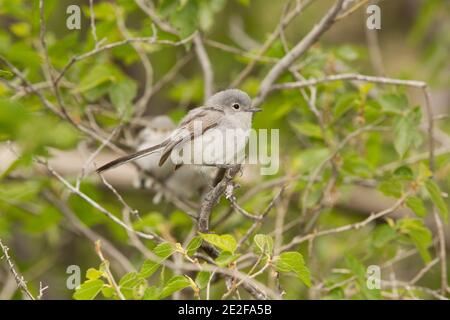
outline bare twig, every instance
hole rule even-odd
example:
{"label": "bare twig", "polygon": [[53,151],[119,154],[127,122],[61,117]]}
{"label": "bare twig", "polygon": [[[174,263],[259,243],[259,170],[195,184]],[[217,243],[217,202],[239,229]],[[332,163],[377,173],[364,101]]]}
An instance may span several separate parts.
{"label": "bare twig", "polygon": [[320,37],[320,36],[332,26],[336,17],[341,10],[344,0],[337,0],[334,5],[321,20],[297,45],[278,62],[275,65],[268,73],[262,81],[257,97],[254,99],[253,104],[257,106],[261,105],[271,90],[271,88],[274,83],[286,69],[290,67],[295,60],[306,52]]}
{"label": "bare twig", "polygon": [[127,257],[120,252],[114,245],[102,236],[98,234],[94,231],[83,224],[80,220],[67,204],[61,200],[50,191],[44,191],[43,195],[49,202],[59,209],[68,220],[73,227],[77,234],[81,234],[94,243],[95,241],[99,240],[103,243],[103,248],[107,254],[114,258],[122,267],[125,272],[130,272],[135,271],[134,267]]}
{"label": "bare twig", "polygon": [[195,47],[195,51],[201,66],[203,72],[204,78],[204,100],[208,99],[214,92],[214,75],[212,66],[209,58],[203,44],[203,41],[200,34],[197,33],[194,37],[193,40]]}
{"label": "bare twig", "polygon": [[308,6],[315,0],[310,0],[302,1],[296,0],[296,5],[294,10],[289,11],[289,13],[281,19],[278,25],[275,30],[271,33],[266,41],[263,45],[258,52],[256,57],[248,64],[246,66],[240,73],[232,83],[230,87],[238,87],[242,82],[251,72],[255,66],[257,61],[264,55],[278,38],[280,36],[280,32],[286,28],[294,19],[297,16]]}
{"label": "bare twig", "polygon": [[141,237],[146,239],[158,241],[159,242],[163,240],[155,234],[150,234],[137,231],[133,229],[126,224],[112,213],[97,202],[84,193],[82,192],[71,184],[63,177],[57,172],[46,162],[36,158],[36,162],[46,167],[48,172],[55,177],[69,189],[73,193],[80,197],[92,206],[101,212],[113,221],[125,229],[132,232]]}
{"label": "bare twig", "polygon": [[359,229],[367,225],[371,222],[393,212],[399,208],[403,204],[405,200],[411,193],[407,192],[400,198],[396,201],[394,205],[388,208],[377,213],[371,215],[363,221],[356,223],[350,224],[335,228],[314,232],[304,236],[300,236],[294,237],[290,243],[283,246],[281,250],[283,251],[288,250],[303,242],[310,240],[317,237],[349,231],[350,230]]}
{"label": "bare twig", "polygon": [[96,30],[95,17],[94,4],[94,0],[89,0],[90,19],[91,32],[94,40],[95,46],[97,49],[98,45],[98,39]]}
{"label": "bare twig", "polygon": [[112,288],[114,289],[118,297],[122,300],[126,300],[121,291],[120,288],[117,284],[110,270],[109,265],[109,261],[105,259],[101,249],[101,242],[102,241],[98,240],[95,243],[95,250],[97,254],[102,262],[103,263],[107,279]]}
{"label": "bare twig", "polygon": [[8,253],[9,249],[6,245],[5,246],[0,238],[0,247],[3,253],[2,259],[3,258],[5,258],[8,264],[10,271],[14,277],[15,280],[17,285],[27,297],[31,300],[36,300],[29,290],[25,280],[19,273],[15,268],[11,258]]}

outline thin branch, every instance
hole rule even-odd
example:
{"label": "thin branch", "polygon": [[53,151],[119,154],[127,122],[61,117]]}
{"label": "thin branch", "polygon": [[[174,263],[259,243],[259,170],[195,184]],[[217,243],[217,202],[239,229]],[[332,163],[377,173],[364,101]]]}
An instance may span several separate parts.
{"label": "thin branch", "polygon": [[90,19],[91,32],[94,40],[95,46],[97,49],[98,45],[98,39],[96,30],[95,17],[94,4],[93,6],[94,0],[89,0]]}
{"label": "thin branch", "polygon": [[214,75],[212,66],[210,60],[206,51],[203,44],[203,41],[200,34],[197,33],[194,37],[193,40],[195,47],[195,51],[201,66],[203,72],[204,82],[204,99],[206,100],[211,97],[214,91]]}
{"label": "thin branch", "polygon": [[49,202],[59,209],[68,220],[73,227],[77,234],[81,234],[94,243],[100,239],[103,245],[103,249],[120,264],[125,272],[131,272],[136,270],[133,265],[128,258],[124,255],[110,242],[102,236],[98,234],[94,231],[86,226],[76,215],[68,205],[62,201],[55,195],[49,191],[44,191],[43,195]]}
{"label": "thin branch", "polygon": [[90,51],[79,55],[73,56],[67,64],[65,65],[55,81],[58,83],[69,69],[76,63],[83,60],[96,55],[107,50],[114,49],[114,48],[133,43],[141,43],[156,44],[174,46],[180,46],[184,45],[189,42],[196,36],[197,32],[195,32],[187,37],[176,42],[168,40],[158,40],[154,37],[144,37],[128,38],[120,41],[114,42],[101,46]]}
{"label": "thin branch", "polygon": [[394,205],[388,208],[377,213],[371,215],[363,221],[356,223],[350,224],[335,228],[314,232],[304,236],[298,236],[294,237],[290,243],[285,245],[281,249],[281,251],[289,250],[299,244],[317,237],[349,231],[359,229],[366,226],[373,221],[391,213],[398,209],[402,205],[403,205],[405,200],[410,194],[410,192],[406,192],[400,199],[396,201]]}
{"label": "thin branch", "polygon": [[109,265],[109,261],[105,259],[101,249],[101,242],[102,241],[98,240],[95,243],[95,250],[101,261],[103,263],[107,279],[112,288],[114,289],[118,296],[121,300],[126,300],[121,291],[119,286],[117,284],[110,270]]}
{"label": "thin branch", "polygon": [[92,206],[101,212],[109,218],[114,222],[122,227],[127,230],[134,233],[139,236],[146,239],[153,240],[158,242],[162,242],[164,240],[155,234],[150,234],[137,231],[132,228],[126,224],[112,213],[97,202],[71,184],[63,177],[57,172],[46,162],[39,159],[34,160],[46,168],[49,173],[55,177],[62,183],[73,193],[80,197]]}
{"label": "thin branch", "polygon": [[256,57],[248,64],[246,66],[240,73],[232,83],[230,87],[238,87],[242,82],[252,71],[256,64],[260,59],[269,49],[273,45],[280,35],[280,32],[286,28],[303,10],[313,2],[313,0],[309,0],[303,1],[296,0],[296,5],[294,9],[290,11],[286,16],[281,19],[278,25],[275,30],[271,33],[266,41],[263,45],[259,50]]}
{"label": "thin branch", "polygon": [[293,62],[307,51],[322,35],[326,31],[333,25],[336,17],[341,10],[344,0],[337,0],[334,5],[314,28],[288,53],[271,69],[262,81],[257,97],[254,99],[253,104],[257,106],[261,105],[271,90],[271,88],[276,80],[280,77],[283,72],[291,66]]}
{"label": "thin branch", "polygon": [[358,81],[378,83],[384,84],[397,85],[409,86],[413,87],[422,88],[426,87],[426,83],[422,81],[397,79],[382,77],[364,75],[356,74],[348,73],[350,74],[344,74],[332,75],[321,78],[309,79],[304,81],[292,82],[287,82],[279,84],[276,84],[271,87],[271,90],[281,90],[301,88],[315,86],[319,84],[345,80],[349,80]]}
{"label": "thin branch", "polygon": [[148,6],[144,0],[135,0],[135,3],[151,18],[152,22],[156,24],[160,29],[168,33],[175,35],[179,36],[179,32],[168,23],[158,16],[154,9],[153,5],[150,1]]}
{"label": "thin branch", "polygon": [[16,271],[15,267],[8,253],[9,249],[6,245],[5,246],[0,238],[0,247],[3,253],[2,259],[5,258],[8,264],[10,271],[14,277],[15,280],[17,285],[27,297],[31,300],[36,300],[34,296],[32,295],[27,286],[25,279],[20,275],[18,271]]}

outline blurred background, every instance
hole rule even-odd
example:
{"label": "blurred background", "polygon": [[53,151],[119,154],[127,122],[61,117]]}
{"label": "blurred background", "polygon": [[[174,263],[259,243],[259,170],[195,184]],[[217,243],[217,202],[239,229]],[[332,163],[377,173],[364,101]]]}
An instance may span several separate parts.
{"label": "blurred background", "polygon": [[[403,87],[342,81],[317,86],[314,98],[324,124],[323,129],[308,105],[310,91],[286,90],[272,93],[262,106],[264,111],[255,117],[255,128],[280,129],[280,169],[276,176],[260,176],[258,166],[246,166],[238,180],[241,187],[235,192],[239,203],[250,212],[261,213],[282,187],[287,188],[257,232],[273,236],[278,252],[294,238],[311,232],[352,224],[392,206],[416,182],[414,200],[395,209],[393,213],[364,227],[303,242],[289,249],[301,252],[311,273],[312,285],[309,289],[299,279],[286,276],[278,279],[287,299],[380,299],[449,297],[449,292],[440,291],[442,279],[437,232],[432,207],[433,198],[422,185],[429,147],[423,90]],[[0,81],[0,238],[10,249],[11,257],[35,294],[41,282],[47,286],[43,299],[71,299],[74,291],[67,288],[67,266],[80,266],[83,280],[87,269],[100,264],[93,242],[99,238],[119,252],[111,259],[111,269],[119,278],[132,268],[139,268],[145,259],[125,230],[66,187],[35,158],[45,159],[56,172],[91,198],[138,230],[155,232],[168,241],[183,243],[192,237],[195,227],[185,208],[195,211],[211,181],[211,175],[188,172],[182,180],[173,180],[171,193],[143,178],[136,166],[127,165],[106,173],[105,178],[123,197],[125,203],[139,212],[140,219],[123,210],[124,205],[91,169],[121,154],[114,149],[106,147],[75,126],[48,111],[37,95],[32,93],[7,64],[0,62],[0,69],[5,71]],[[76,125],[84,125],[123,150],[132,151],[144,142],[142,130],[150,126],[155,116],[166,115],[175,124],[192,108],[202,104],[204,97],[204,77],[191,40],[182,45],[146,44],[135,43],[119,46],[76,62],[60,80],[59,99],[51,87],[51,77],[64,69],[74,56],[95,50],[96,42],[92,32],[89,1],[76,1],[81,9],[81,30],[67,30],[65,9],[75,1],[45,1],[45,36],[48,56],[54,70],[48,71],[41,41],[38,1],[0,0],[0,55],[12,64],[54,105],[61,99]],[[381,7],[381,30],[369,30],[365,27],[368,16],[365,10],[367,2],[335,23],[315,45],[294,64],[304,78],[319,78],[329,74],[350,73],[425,81],[429,84],[435,127],[435,166],[433,175],[440,189],[438,198],[448,207],[447,193],[450,189],[450,33],[450,4],[444,0],[398,0],[375,2]],[[255,97],[262,79],[274,63],[307,34],[335,1],[313,0],[285,27],[285,43],[278,39],[256,60],[261,48],[276,28],[284,13],[294,10],[297,1],[241,0],[220,1],[186,0],[154,1],[156,12],[178,29],[183,39],[199,29],[213,69],[215,90],[236,85]],[[136,1],[96,1],[94,5],[97,45],[101,46],[130,37],[154,36],[151,19]],[[223,199],[212,213],[212,231],[241,239],[254,222],[230,209],[230,203]],[[0,299],[19,299],[23,298],[5,262],[0,260]],[[373,122],[378,128],[362,133],[345,145],[309,186],[309,180],[320,162],[349,135]],[[381,290],[369,291],[363,286],[365,267],[373,264],[382,266],[381,278],[387,282]],[[211,298],[220,298],[226,288],[222,280],[212,285]],[[157,27],[157,39],[174,42],[181,39]],[[438,210],[443,218],[447,249],[450,245],[447,209]],[[257,278],[273,289],[277,285],[270,273]],[[240,74],[252,61],[256,61],[250,73],[237,84]],[[170,298],[193,298],[192,292],[183,290]],[[251,241],[243,243],[242,256],[251,251]],[[410,119],[410,109],[420,114],[405,125],[401,119]],[[296,81],[287,72],[279,81]],[[152,249],[156,243],[145,239],[145,248]],[[180,185],[195,192],[179,192]],[[158,283],[160,279],[154,276],[148,283]],[[275,232],[281,226],[288,226],[284,232]],[[244,260],[242,270],[249,270]]]}

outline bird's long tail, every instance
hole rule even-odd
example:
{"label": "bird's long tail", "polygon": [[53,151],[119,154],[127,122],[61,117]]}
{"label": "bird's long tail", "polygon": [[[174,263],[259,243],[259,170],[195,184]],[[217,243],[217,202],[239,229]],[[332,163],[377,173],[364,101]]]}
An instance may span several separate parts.
{"label": "bird's long tail", "polygon": [[167,140],[161,143],[156,145],[136,152],[132,154],[123,156],[116,159],[102,166],[96,170],[97,173],[101,173],[105,171],[119,166],[134,160],[141,158],[158,151],[167,145]]}

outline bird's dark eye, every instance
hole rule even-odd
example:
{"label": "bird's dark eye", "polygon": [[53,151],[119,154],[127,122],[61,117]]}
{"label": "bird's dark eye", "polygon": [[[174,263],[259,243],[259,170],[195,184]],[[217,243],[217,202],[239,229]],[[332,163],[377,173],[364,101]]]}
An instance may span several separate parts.
{"label": "bird's dark eye", "polygon": [[232,107],[236,110],[238,110],[240,107],[240,105],[236,103],[237,104],[233,104]]}

